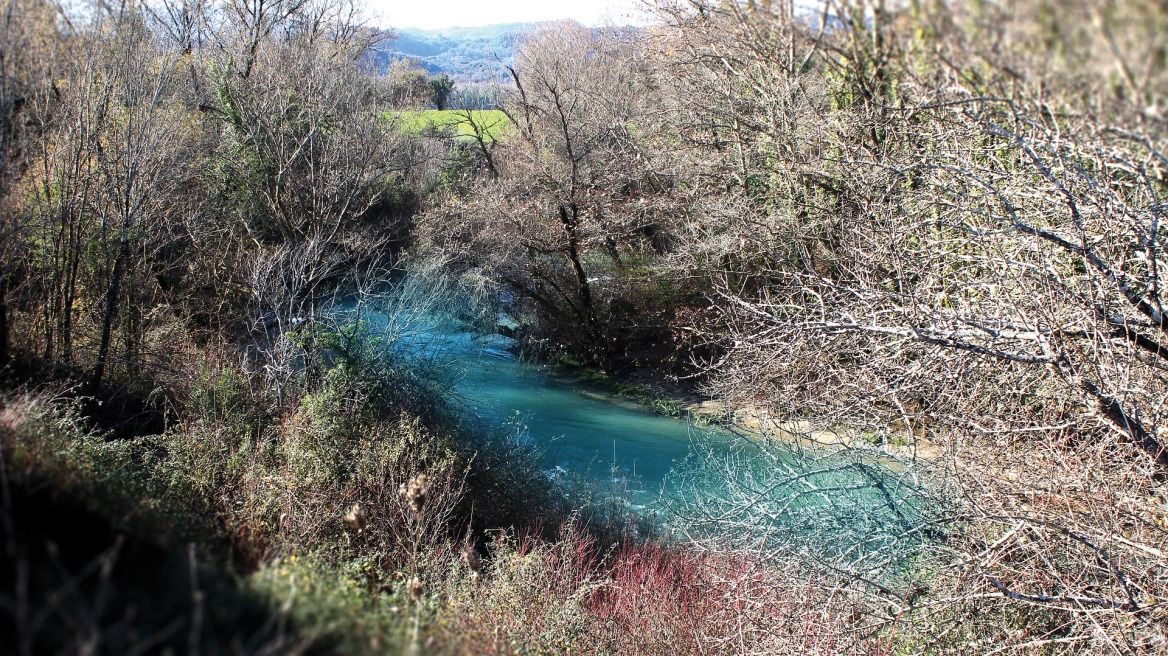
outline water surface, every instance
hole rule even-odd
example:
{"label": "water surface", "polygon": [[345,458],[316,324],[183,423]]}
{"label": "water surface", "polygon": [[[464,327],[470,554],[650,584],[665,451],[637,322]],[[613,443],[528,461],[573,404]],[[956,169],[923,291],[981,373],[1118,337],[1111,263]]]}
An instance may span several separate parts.
{"label": "water surface", "polygon": [[731,436],[716,430],[697,430],[685,419],[658,414],[638,404],[610,395],[553,367],[521,361],[513,353],[515,341],[501,335],[478,336],[466,330],[457,330],[447,326],[396,341],[407,345],[408,357],[429,357],[451,377],[452,389],[449,400],[460,414],[481,426],[521,431],[526,439],[541,447],[549,474],[575,475],[598,482],[613,483],[639,505],[647,503],[676,488],[672,471],[690,453],[692,440],[700,439],[705,443],[729,443]]}
{"label": "water surface", "polygon": [[[681,504],[690,531],[760,540],[773,547],[800,545],[811,553],[838,560],[873,561],[875,553],[896,554],[881,561],[887,565],[902,562],[922,547],[934,501],[911,467],[888,468],[879,452],[811,453],[774,446],[763,448],[723,430],[698,430],[684,419],[665,416],[600,391],[558,369],[520,361],[514,355],[515,340],[496,334],[482,336],[457,321],[434,319],[430,313],[400,310],[363,314],[363,321],[401,358],[423,364],[446,381],[450,404],[470,423],[486,429],[514,431],[541,448],[549,475],[578,477],[620,492],[636,507],[649,506],[666,496]],[[686,459],[700,445],[701,457]]]}

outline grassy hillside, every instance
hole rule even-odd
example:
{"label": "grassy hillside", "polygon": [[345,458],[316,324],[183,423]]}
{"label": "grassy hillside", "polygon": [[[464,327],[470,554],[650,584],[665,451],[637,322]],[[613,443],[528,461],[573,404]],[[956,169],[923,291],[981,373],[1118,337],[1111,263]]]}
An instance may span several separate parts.
{"label": "grassy hillside", "polygon": [[395,118],[402,132],[416,134],[428,131],[448,132],[459,138],[474,139],[477,130],[482,133],[486,142],[493,143],[506,136],[511,127],[507,118],[502,110],[418,110],[397,112]]}

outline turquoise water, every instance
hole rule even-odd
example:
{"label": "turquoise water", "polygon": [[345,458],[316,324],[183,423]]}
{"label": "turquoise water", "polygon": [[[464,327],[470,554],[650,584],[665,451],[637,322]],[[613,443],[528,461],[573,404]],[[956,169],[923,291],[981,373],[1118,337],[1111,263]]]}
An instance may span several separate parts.
{"label": "turquoise water", "polygon": [[642,407],[599,392],[588,385],[550,369],[519,362],[501,347],[507,346],[506,338],[494,336],[477,342],[482,346],[466,360],[472,365],[455,387],[458,406],[477,417],[500,423],[517,417],[531,439],[542,446],[550,466],[588,478],[605,479],[627,486],[630,496],[643,501],[671,488],[671,472],[689,453],[692,439],[716,440],[729,438],[707,431],[699,433],[684,420],[654,413]]}
{"label": "turquoise water", "polygon": [[[414,357],[424,354],[437,359],[453,376],[451,402],[466,417],[485,426],[508,426],[542,447],[550,474],[581,476],[621,492],[634,507],[661,507],[655,502],[667,499],[686,516],[690,531],[724,536],[736,534],[745,541],[761,539],[773,547],[799,545],[836,558],[863,558],[878,553],[910,554],[923,543],[919,531],[925,518],[919,484],[912,471],[888,469],[877,452],[800,452],[775,445],[760,449],[754,442],[717,430],[698,430],[684,420],[653,413],[643,407],[603,393],[559,370],[518,361],[511,352],[515,341],[499,335],[479,336],[449,329],[444,333],[432,332],[414,343]],[[686,460],[695,448],[702,457]]]}
{"label": "turquoise water", "polygon": [[544,456],[549,476],[575,476],[612,486],[639,504],[649,503],[665,492],[677,490],[672,471],[690,453],[692,440],[699,439],[706,445],[731,442],[729,434],[693,428],[687,420],[655,413],[640,405],[609,395],[552,367],[520,361],[513,353],[515,341],[501,335],[478,335],[448,326],[425,329],[395,341],[408,359],[427,358],[447,379],[450,390],[448,400],[459,414],[482,427],[519,431],[523,438],[537,445]]}
{"label": "turquoise water", "polygon": [[[558,369],[520,361],[513,355],[515,341],[499,334],[481,335],[454,319],[433,319],[435,315],[404,302],[397,311],[362,312],[361,320],[397,357],[424,367],[444,383],[449,404],[470,424],[490,430],[512,432],[541,449],[549,476],[582,479],[611,492],[621,493],[634,507],[663,507],[657,502],[668,499],[668,515],[684,519],[690,535],[715,535],[776,547],[796,547],[835,561],[871,562],[881,552],[884,570],[896,569],[933,539],[937,505],[928,486],[921,483],[914,468],[874,451],[808,452],[776,445],[762,446],[727,431],[694,429],[686,420],[666,416],[604,393]],[[702,456],[686,458],[696,451]]]}

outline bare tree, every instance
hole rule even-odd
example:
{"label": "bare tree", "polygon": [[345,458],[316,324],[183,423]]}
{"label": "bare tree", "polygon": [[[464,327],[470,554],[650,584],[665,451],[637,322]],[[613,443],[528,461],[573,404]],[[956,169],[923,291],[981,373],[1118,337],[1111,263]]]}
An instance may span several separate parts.
{"label": "bare tree", "polygon": [[54,22],[56,15],[54,8],[46,3],[9,0],[0,6],[0,198],[5,198],[0,208],[0,280],[0,366],[6,365],[10,358],[9,294],[12,286],[12,279],[22,255],[19,247],[23,242],[26,223],[21,220],[20,209],[6,199],[25,167],[29,166],[29,153],[36,138],[36,129],[26,129],[38,100],[43,101],[50,92],[53,52],[57,41]]}
{"label": "bare tree", "polygon": [[134,361],[140,344],[139,299],[148,286],[142,285],[143,263],[151,258],[164,212],[164,198],[185,176],[190,157],[184,152],[185,130],[172,100],[178,89],[173,75],[175,59],[158,52],[136,9],[95,7],[82,23],[74,23],[67,39],[72,50],[86,55],[64,63],[56,73],[63,81],[46,85],[46,91],[29,102],[29,123],[37,126],[35,166],[27,176],[28,201],[19,219],[26,232],[20,243],[47,246],[30,248],[20,264],[28,280],[24,307],[40,313],[40,334],[45,362],[73,363],[78,326],[85,327],[89,390],[96,391],[105,376],[118,327],[125,327],[126,364]]}
{"label": "bare tree", "polygon": [[[960,537],[947,542],[957,576],[937,583],[976,609],[979,594],[1049,612],[1033,623],[1085,649],[1149,648],[1164,638],[1141,610],[1163,604],[1156,559],[1163,536],[1152,499],[1163,493],[1164,328],[1160,319],[1164,128],[1156,95],[1163,10],[1153,4],[1100,8],[1062,2],[1057,18],[1023,2],[1006,9],[956,3],[910,10],[876,2],[825,2],[815,14],[799,15],[789,3],[665,6],[669,27],[658,34],[675,105],[690,144],[706,157],[705,179],[734,182],[703,200],[700,227],[709,238],[690,245],[681,265],[708,274],[718,321],[699,327],[723,353],[707,363],[715,392],[776,417],[883,445],[902,443],[947,454],[940,476],[960,489]],[[939,633],[963,633],[953,625],[933,627]],[[762,502],[743,495],[742,508]]]}
{"label": "bare tree", "polygon": [[303,7],[303,18],[314,24],[280,42],[272,38],[258,46],[250,76],[224,76],[218,93],[227,128],[220,150],[230,163],[226,183],[248,191],[231,209],[236,234],[251,243],[242,265],[244,285],[252,294],[249,304],[253,326],[284,332],[296,321],[313,320],[319,299],[368,258],[380,259],[386,227],[367,220],[367,215],[408,171],[414,158],[413,144],[395,128],[395,118],[383,105],[372,80],[359,71],[351,52],[364,49],[362,32],[345,26],[352,16],[311,13],[315,5]]}
{"label": "bare tree", "polygon": [[[95,87],[100,95],[94,108],[108,117],[104,134],[98,135],[95,178],[100,192],[92,208],[96,215],[98,238],[106,261],[104,303],[96,355],[89,382],[91,393],[97,393],[109,359],[113,327],[124,302],[132,313],[136,309],[133,296],[123,301],[125,280],[133,270],[136,258],[146,254],[146,245],[138,235],[153,232],[148,226],[163,216],[167,194],[182,178],[190,157],[183,151],[181,113],[169,102],[175,91],[175,58],[157,53],[135,14],[118,13],[109,18],[115,37],[98,51],[93,71],[101,76],[94,80],[82,78],[82,85]],[[94,26],[99,33],[107,26]],[[115,105],[125,109],[115,114]]]}
{"label": "bare tree", "polygon": [[512,124],[505,140],[489,148],[482,137],[478,139],[487,168],[497,173],[461,200],[438,207],[423,231],[474,266],[481,266],[531,308],[556,346],[565,349],[591,364],[609,367],[619,345],[607,329],[609,301],[617,292],[599,288],[614,287],[625,258],[653,250],[653,235],[669,221],[669,212],[654,212],[645,200],[669,195],[672,163],[651,145],[661,137],[659,117],[650,103],[648,76],[640,64],[637,45],[621,30],[590,30],[565,22],[528,36],[511,71],[513,89],[501,106]]}

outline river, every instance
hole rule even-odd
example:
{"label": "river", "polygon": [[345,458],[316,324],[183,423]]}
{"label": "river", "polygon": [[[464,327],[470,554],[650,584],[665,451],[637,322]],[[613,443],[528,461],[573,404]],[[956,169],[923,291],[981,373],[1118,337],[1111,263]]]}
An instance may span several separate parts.
{"label": "river", "polygon": [[[337,318],[362,321],[374,334],[380,334],[396,357],[420,363],[443,380],[451,407],[467,422],[479,429],[510,432],[540,448],[548,476],[575,478],[620,494],[634,508],[660,508],[664,498],[686,504],[690,528],[711,535],[737,534],[747,540],[761,539],[775,545],[800,545],[827,557],[869,559],[874,552],[899,554],[885,563],[900,563],[938,535],[936,515],[944,509],[912,463],[894,462],[876,449],[854,449],[843,452],[816,452],[778,446],[760,448],[752,441],[719,429],[697,429],[685,420],[658,414],[640,405],[604,393],[556,367],[523,362],[514,356],[516,341],[499,334],[483,334],[454,319],[437,320],[426,309],[412,310],[407,302],[390,311],[354,312],[352,304],[342,309]],[[692,459],[696,447],[703,458]]]}
{"label": "river", "polygon": [[[602,391],[556,367],[521,361],[515,355],[516,341],[500,334],[480,335],[455,322],[417,325],[392,339],[406,359],[427,358],[429,367],[443,372],[448,390],[448,402],[466,420],[482,429],[513,431],[540,448],[550,476],[577,476],[620,492],[637,505],[645,505],[676,489],[673,479],[675,467],[690,453],[693,439],[708,445],[729,444],[736,438],[715,429],[697,429],[684,419],[658,414],[639,404]],[[386,330],[382,314],[365,315],[373,330]]]}

